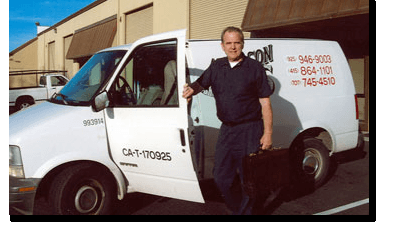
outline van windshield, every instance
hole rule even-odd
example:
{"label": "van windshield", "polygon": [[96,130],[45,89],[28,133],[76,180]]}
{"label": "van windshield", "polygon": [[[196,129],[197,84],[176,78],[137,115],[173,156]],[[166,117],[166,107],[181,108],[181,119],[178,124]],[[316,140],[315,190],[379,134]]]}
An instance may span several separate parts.
{"label": "van windshield", "polygon": [[90,101],[96,93],[109,79],[118,65],[124,55],[125,55],[126,51],[121,50],[117,51],[102,52],[94,55],[76,74],[59,93],[52,97],[51,101],[57,103],[71,105],[90,105]]}

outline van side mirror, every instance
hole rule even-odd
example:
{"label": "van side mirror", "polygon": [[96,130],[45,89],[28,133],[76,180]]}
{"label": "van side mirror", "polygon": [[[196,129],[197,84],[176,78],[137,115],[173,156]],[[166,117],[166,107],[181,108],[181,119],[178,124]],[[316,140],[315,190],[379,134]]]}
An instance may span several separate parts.
{"label": "van side mirror", "polygon": [[102,92],[96,96],[92,104],[92,108],[94,112],[98,112],[104,109],[109,106],[109,100],[107,91],[104,91]]}

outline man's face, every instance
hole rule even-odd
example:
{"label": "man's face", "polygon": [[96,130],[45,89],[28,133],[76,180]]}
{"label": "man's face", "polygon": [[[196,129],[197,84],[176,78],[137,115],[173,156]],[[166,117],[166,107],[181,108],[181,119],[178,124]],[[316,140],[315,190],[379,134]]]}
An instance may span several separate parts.
{"label": "man's face", "polygon": [[228,58],[228,60],[232,62],[234,61],[238,61],[240,58],[242,50],[244,45],[240,37],[239,33],[235,32],[226,32],[223,37],[223,43],[221,43],[221,46],[223,50],[226,54]]}

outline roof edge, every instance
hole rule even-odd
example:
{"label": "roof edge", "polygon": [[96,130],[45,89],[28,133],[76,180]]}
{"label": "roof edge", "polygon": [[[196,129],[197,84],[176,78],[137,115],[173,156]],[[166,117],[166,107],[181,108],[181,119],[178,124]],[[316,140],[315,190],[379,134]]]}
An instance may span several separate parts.
{"label": "roof edge", "polygon": [[64,23],[65,23],[70,20],[87,11],[88,11],[93,8],[103,3],[108,0],[96,0],[96,1],[90,4],[78,11],[69,16],[57,23],[36,35],[38,36],[42,35],[44,33],[48,32],[48,31],[53,29]]}
{"label": "roof edge", "polygon": [[10,57],[17,53],[17,52],[21,50],[27,46],[31,44],[39,38],[37,37],[34,38],[28,41],[16,48],[10,52],[9,53],[9,57]]}

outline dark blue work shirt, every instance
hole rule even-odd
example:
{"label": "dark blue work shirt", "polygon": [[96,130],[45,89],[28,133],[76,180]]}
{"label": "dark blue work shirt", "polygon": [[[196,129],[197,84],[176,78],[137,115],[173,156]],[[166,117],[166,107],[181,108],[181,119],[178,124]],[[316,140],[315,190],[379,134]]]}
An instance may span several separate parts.
{"label": "dark blue work shirt", "polygon": [[239,124],[250,121],[262,120],[262,113],[259,98],[269,97],[272,93],[270,86],[268,85],[267,76],[263,67],[259,62],[250,58],[244,56],[243,60],[232,68],[229,63],[227,57],[220,58],[212,62],[208,68],[204,72],[191,86],[195,90],[195,94],[198,93],[200,87],[207,89],[211,86],[216,101],[217,113],[218,118],[225,124]]}

